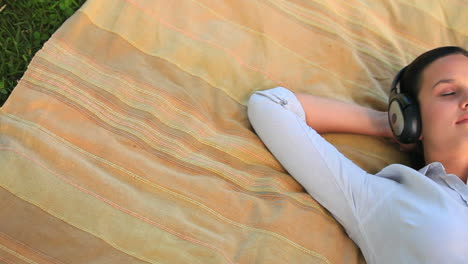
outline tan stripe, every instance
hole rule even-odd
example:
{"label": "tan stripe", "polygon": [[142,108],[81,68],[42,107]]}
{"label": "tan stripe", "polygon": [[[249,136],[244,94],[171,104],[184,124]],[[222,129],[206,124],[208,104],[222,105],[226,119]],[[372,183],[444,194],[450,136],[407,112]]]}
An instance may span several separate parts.
{"label": "tan stripe", "polygon": [[383,65],[385,65],[390,68],[395,67],[394,70],[399,69],[393,65],[399,61],[399,57],[395,54],[387,50],[383,49],[386,45],[382,45],[382,49],[378,48],[380,43],[369,42],[370,39],[368,35],[353,33],[354,23],[347,23],[347,21],[342,21],[345,16],[329,16],[324,12],[320,10],[313,10],[302,8],[284,0],[271,0],[269,1],[293,17],[305,23],[319,27],[337,36],[337,38],[341,39],[353,50],[367,54],[378,60]]}
{"label": "tan stripe", "polygon": [[[249,170],[248,174],[247,175],[246,173],[244,178],[252,180],[255,180],[255,177],[252,177],[258,173],[260,173],[266,176],[265,172],[253,170]],[[57,78],[50,76],[45,76],[45,80],[54,79],[58,80],[56,81],[66,80],[68,77],[69,79],[69,75],[59,78]],[[72,87],[77,88],[81,85],[77,83],[75,84],[70,84],[69,87]],[[122,86],[122,84],[117,83],[114,85],[107,85],[113,87],[118,86]],[[210,156],[210,160],[215,160],[219,158],[215,156]],[[284,183],[284,181],[277,181],[277,182],[281,187]],[[221,139],[218,144],[223,144],[224,139]],[[265,154],[263,155],[267,155],[271,156],[271,154],[265,151],[264,152]],[[237,166],[232,162],[228,165],[231,166]],[[285,188],[289,188],[290,184],[287,185],[289,186],[282,186]],[[39,69],[31,69],[34,71],[39,71]],[[95,69],[90,69],[87,71],[95,71]],[[240,127],[239,130],[244,129],[243,127]],[[25,79],[28,79],[28,76],[25,76]],[[239,166],[244,166],[243,164],[239,164]],[[72,96],[71,99],[72,99],[76,97]],[[271,175],[272,172],[267,173]],[[298,186],[296,185],[298,184],[294,183],[295,186]],[[194,125],[190,125],[191,128]],[[261,190],[259,191],[263,191],[265,190]],[[127,118],[128,120],[128,117],[124,117]],[[291,183],[293,182],[291,181],[290,181]],[[251,156],[250,159],[252,158]]]}
{"label": "tan stripe", "polygon": [[[238,171],[232,173],[232,174],[245,179],[246,181],[245,187],[250,190],[256,190],[255,186],[258,179],[258,176],[267,176],[267,172],[261,170],[257,167],[252,167],[245,175],[238,170],[246,164],[240,162],[239,166],[235,160],[231,160],[229,167],[225,167],[219,175],[223,175],[227,170],[231,170],[230,168],[234,168]],[[205,148],[202,152],[204,158],[208,158],[212,162],[221,162],[220,158],[224,159],[223,155],[219,155],[220,153],[215,152],[211,150],[210,152],[204,147],[191,146],[190,141],[184,142],[186,140],[179,139],[176,144],[180,146],[184,146],[186,148],[196,149]],[[279,197],[285,194],[285,190],[291,189],[291,183],[285,184],[286,182],[283,180],[273,178],[274,185],[279,187],[279,189],[271,189],[272,192],[278,192]],[[190,164],[194,164],[195,167],[210,167],[203,166],[203,164],[191,162]],[[163,132],[160,126],[154,126],[155,130],[157,128],[158,133]],[[60,80],[66,80],[68,77],[63,76]],[[48,76],[48,79],[54,79],[57,77]],[[263,193],[266,189],[262,189],[258,191]],[[311,204],[307,201],[301,201],[307,204]],[[271,176],[272,171],[270,171],[268,176]],[[163,141],[169,141],[166,137]],[[127,116],[132,116],[128,113],[127,111]],[[167,136],[172,136],[169,132]],[[316,205],[314,204],[311,206],[316,207]],[[157,142],[161,142],[160,140],[156,140]],[[75,89],[78,86],[74,85]],[[186,159],[181,159],[182,162]],[[128,118],[129,121],[133,119]],[[107,120],[106,123],[110,123]],[[147,126],[146,129],[150,129]],[[55,80],[59,80],[58,78]]]}
{"label": "tan stripe", "polygon": [[[272,80],[277,84],[293,88],[302,88],[313,85],[304,83],[303,76],[308,75],[316,76],[320,72],[322,78],[326,77],[329,83],[327,93],[333,92],[338,95],[343,94],[343,84],[336,75],[323,74],[321,70],[310,68],[289,53],[279,49],[269,49],[272,55],[268,57],[269,61],[261,61],[261,57],[254,55],[264,53],[264,40],[253,37],[245,38],[245,32],[241,32],[237,28],[211,32],[207,41],[199,36],[210,30],[203,27],[196,27],[197,23],[191,23],[191,30],[198,29],[201,33],[188,32],[178,25],[172,25],[171,17],[163,17],[170,21],[162,20],[154,7],[142,15],[149,17],[147,22],[161,29],[159,36],[165,38],[156,40],[146,39],[144,43],[130,37],[134,35],[128,25],[124,25],[113,28],[111,22],[104,17],[98,15],[101,10],[97,7],[83,10],[95,24],[104,29],[116,33],[140,49],[151,55],[156,55],[166,59],[193,74],[194,71],[205,72],[210,79],[204,79],[209,83],[221,88],[238,102],[246,102],[245,95],[258,88],[259,78],[250,79],[252,72],[260,73],[264,78]],[[305,50],[315,55],[315,61],[326,62],[321,64],[325,66],[330,57],[325,52],[317,52],[321,49],[311,49],[316,42],[311,36],[310,38],[295,42],[299,49]],[[160,45],[181,48],[180,52],[165,53],[165,49],[157,49],[153,52],[154,48],[148,47],[157,47]],[[291,25],[298,35],[318,34],[317,32],[309,32],[296,25]],[[136,12],[143,10],[142,6],[128,6],[125,10]],[[207,64],[201,69],[197,62],[201,53]],[[345,80],[349,80],[349,72],[354,76],[355,72],[346,71],[337,73],[341,76],[345,76]],[[265,17],[268,21],[278,19],[284,20],[277,14],[273,13],[272,17]],[[232,84],[230,80],[236,80],[240,85],[234,87],[226,86],[221,83]],[[282,39],[285,33],[278,28],[271,27]],[[187,49],[193,51],[193,57],[182,56]],[[241,45],[237,45],[229,39],[244,39]],[[376,90],[363,85],[359,89],[366,89],[370,93],[374,93]],[[292,22],[286,20],[273,23],[285,23],[284,28]],[[331,39],[324,39],[322,45],[326,45],[327,42],[332,43]],[[230,74],[242,71],[242,75],[228,76]],[[177,39],[178,46],[171,45],[173,39]],[[333,39],[333,43],[340,44]],[[354,64],[348,66],[353,69]],[[186,42],[191,44],[188,48]],[[159,22],[164,25],[154,24]],[[245,82],[247,77],[250,81]],[[288,70],[284,69],[286,64]],[[216,34],[223,34],[217,37]]]}
{"label": "tan stripe", "polygon": [[22,261],[22,260],[12,256],[13,255],[8,254],[0,249],[0,263],[5,264],[23,264],[27,263]]}
{"label": "tan stripe", "polygon": [[97,101],[93,101],[89,94],[70,90],[71,86],[64,86],[59,84],[63,80],[56,79],[50,83],[51,79],[42,79],[36,80],[25,76],[24,79],[33,83],[37,86],[43,86],[56,92],[79,105],[84,105],[86,109],[91,111],[92,115],[103,121],[116,129],[130,134],[141,140],[151,148],[160,151],[176,160],[179,165],[189,164],[195,167],[199,167],[223,177],[239,185],[247,187],[252,184],[252,179],[249,179],[249,173],[245,171],[236,171],[231,165],[215,160],[200,152],[192,150],[189,145],[185,145],[172,135],[163,133],[161,130],[153,131],[141,121],[137,120],[132,120],[127,116],[110,110],[103,102]]}
{"label": "tan stripe", "polygon": [[[141,217],[134,217],[138,215],[110,202],[100,203],[106,200],[99,196],[91,195],[83,195],[80,191],[87,192],[84,194],[93,194],[69,181],[59,181],[65,180],[65,176],[56,174],[39,163],[33,162],[34,166],[26,166],[34,160],[20,152],[2,149],[2,158],[0,163],[4,167],[6,161],[16,164],[19,168],[20,175],[24,175],[32,185],[19,184],[16,176],[10,173],[1,176],[1,184],[3,188],[15,192],[15,195],[39,207],[58,218],[71,224],[80,226],[80,228],[103,239],[111,245],[126,253],[152,263],[158,263],[157,256],[169,259],[180,259],[174,249],[181,246],[195,254],[199,254],[219,263],[232,263],[218,247],[200,243],[186,236],[180,235],[176,238],[177,233],[169,232],[170,230],[157,223]],[[163,251],[158,244],[152,244],[144,243],[149,240],[167,244]],[[77,212],[74,208],[79,208],[86,210]],[[34,177],[29,177],[25,175],[34,175]],[[131,227],[132,232],[127,231]],[[187,240],[182,243],[182,239]],[[173,238],[175,241],[170,242]]]}
{"label": "tan stripe", "polygon": [[[250,162],[261,163],[268,167],[278,170],[282,170],[281,166],[265,148],[259,143],[258,139],[251,131],[246,129],[248,122],[242,114],[245,112],[245,107],[240,106],[211,87],[190,75],[177,73],[170,75],[175,76],[180,83],[176,84],[166,77],[160,76],[160,72],[156,71],[148,78],[143,77],[137,81],[133,76],[138,76],[142,74],[135,71],[134,63],[138,64],[142,60],[146,61],[148,69],[160,69],[165,72],[178,72],[178,69],[156,58],[143,54],[119,39],[115,39],[115,35],[100,30],[99,36],[91,34],[87,35],[81,34],[81,38],[76,41],[72,40],[68,42],[83,53],[79,55],[80,60],[86,55],[87,50],[91,48],[88,40],[99,38],[103,42],[112,41],[120,48],[113,51],[123,55],[132,53],[125,62],[119,60],[119,54],[108,58],[101,53],[92,56],[96,62],[91,66],[86,65],[89,61],[79,61],[73,57],[67,52],[65,56],[56,58],[52,54],[61,54],[60,50],[55,49],[59,45],[64,46],[65,44],[54,41],[47,44],[51,46],[47,54],[38,53],[38,57],[42,56],[50,61],[84,79],[88,82],[114,92],[128,100],[131,99],[127,94],[133,95],[137,97],[144,97],[149,100],[143,103],[132,100],[158,118],[163,117],[162,112],[170,110],[179,117],[172,120],[161,120],[170,126],[193,134],[197,133],[200,141],[214,147],[220,148],[218,142],[223,142],[223,150],[245,162],[247,157]],[[85,32],[90,33],[98,31],[91,25],[81,22],[79,28],[90,27]],[[218,109],[206,98],[218,98],[219,104],[223,105],[223,109]],[[222,116],[225,112],[229,112],[229,118],[213,120],[213,113],[219,113],[218,116]],[[168,106],[161,111],[150,111],[156,108],[161,103]],[[97,64],[113,65],[103,72],[103,67]],[[196,86],[196,92],[192,92],[188,87]],[[74,29],[70,28],[67,32],[73,35]],[[116,76],[117,71],[119,76],[125,76],[124,80]],[[101,74],[95,76],[95,71]],[[235,129],[231,124],[235,123]],[[79,54],[70,54],[76,56]]]}
{"label": "tan stripe", "polygon": [[[344,79],[342,75],[338,74],[331,69],[323,67],[321,64],[316,61],[301,54],[303,50],[296,51],[287,46],[281,43],[272,36],[268,35],[266,32],[262,32],[262,28],[257,29],[257,25],[253,24],[247,24],[250,20],[245,19],[245,12],[241,12],[242,15],[237,22],[234,18],[227,18],[227,16],[232,16],[236,14],[232,10],[239,10],[239,8],[228,6],[225,1],[199,0],[201,1],[194,0],[190,0],[214,15],[218,20],[225,21],[240,29],[251,33],[259,39],[269,41],[273,44],[284,50],[292,56],[296,57],[307,64],[317,68],[332,75],[337,79],[342,79],[343,82],[348,83],[354,86],[363,86],[363,85],[352,81]],[[264,3],[258,2],[259,5]],[[215,7],[218,10],[214,10]],[[218,12],[224,12],[222,14]],[[261,6],[259,9],[262,10]]]}
{"label": "tan stripe", "polygon": [[116,263],[121,261],[125,263],[148,263],[141,261],[115,249],[104,242],[104,241],[70,225],[48,214],[39,208],[20,199],[11,193],[0,187],[0,199],[3,205],[0,211],[0,218],[3,222],[0,226],[0,244],[10,249],[27,258],[35,263],[44,264],[73,263],[88,263],[91,259],[99,257],[104,258],[109,261]]}
{"label": "tan stripe", "polygon": [[[251,231],[264,233],[269,235],[273,235],[274,237],[282,239],[282,237],[270,232],[247,227],[247,229]],[[225,204],[224,202],[220,202],[220,199],[217,199],[213,200],[212,197],[208,197],[207,201],[212,200],[210,201],[215,203],[219,207],[226,209]],[[289,215],[300,213],[298,212],[291,211],[291,213],[285,213],[284,217],[287,218],[285,220],[296,222],[295,218],[291,219]],[[305,219],[309,217],[314,217],[314,215],[309,214],[308,216],[304,215],[299,218],[304,219]],[[244,228],[247,226],[239,225],[229,220],[228,223],[237,225],[238,226]],[[279,204],[277,201],[273,200],[270,202],[275,205],[276,208]],[[299,229],[296,231],[299,231],[298,235],[301,236],[301,235],[304,230],[305,229]],[[244,201],[242,207],[245,209],[247,205],[249,204]],[[275,222],[279,224],[283,220],[277,219]],[[227,219],[221,216],[221,220],[226,221]],[[311,237],[303,236],[301,237],[306,239]],[[96,181],[96,179],[95,175],[91,177]],[[180,184],[176,187],[179,189],[181,188]],[[318,224],[318,219],[313,221]],[[195,191],[192,184],[192,192]],[[281,230],[281,224],[277,227]],[[135,177],[139,177],[137,176],[132,173],[134,178]],[[179,195],[176,195],[180,198],[183,198]],[[212,195],[216,193],[212,192],[211,195]],[[156,185],[152,184],[150,185],[154,186]],[[303,212],[307,214],[307,211]],[[224,231],[227,228],[223,228]],[[288,208],[284,208],[283,210],[284,210]],[[287,243],[291,243],[290,241]],[[288,241],[287,238],[286,241]],[[291,224],[286,224],[289,225]]]}
{"label": "tan stripe", "polygon": [[[262,83],[269,81],[271,86],[280,84],[283,82],[265,71],[260,70],[240,60],[234,52],[215,44],[218,47],[213,49],[212,45],[207,46],[205,41],[193,41],[193,38],[200,40],[200,37],[192,34],[181,34],[177,29],[166,23],[165,26],[158,25],[158,19],[148,13],[155,9],[144,9],[127,5],[119,12],[126,12],[121,15],[130,17],[139,16],[145,20],[138,23],[147,23],[149,27],[159,27],[158,35],[149,35],[145,37],[129,38],[129,34],[135,36],[132,32],[136,29],[137,25],[131,25],[131,23],[121,24],[116,27],[111,26],[112,21],[110,16],[103,16],[99,17],[97,14],[103,11],[100,9],[107,5],[106,3],[90,8],[80,10],[88,16],[95,25],[103,29],[117,34],[124,38],[134,46],[150,55],[161,57],[186,71],[191,74],[200,78],[214,87],[221,89],[232,98],[240,103],[246,101],[245,92],[252,91]],[[249,78],[256,81],[253,82],[244,82],[239,86],[237,90],[229,88],[233,83],[236,78],[240,80]],[[206,63],[204,68],[197,68],[193,67],[202,57],[206,57],[210,63]],[[193,50],[190,56],[185,56],[184,50]],[[169,49],[157,49],[158,43],[164,47],[172,47]],[[235,75],[241,68],[244,71],[242,76]],[[107,10],[110,12],[114,12],[118,10]],[[225,56],[227,51],[231,56]],[[177,45],[170,44],[176,41]]]}
{"label": "tan stripe", "polygon": [[[155,88],[125,77],[123,72],[116,76],[101,66],[78,54],[67,52],[60,56],[60,61],[50,55],[55,54],[62,54],[65,50],[52,41],[47,44],[52,46],[44,54],[39,52],[38,56],[68,71],[105,91],[113,94],[132,109],[136,109],[148,112],[169,127],[188,133],[197,141],[239,159],[248,164],[256,164],[258,159],[267,166],[277,170],[281,170],[279,163],[257,143],[253,144],[252,140],[245,140],[252,138],[252,133],[243,126],[238,129],[225,129],[219,124],[213,123],[204,111],[211,112],[192,104],[188,104],[189,100],[182,101],[170,93],[170,88],[159,88],[158,93],[150,91]],[[246,109],[236,106],[232,111],[242,112]],[[46,76],[50,75],[37,68],[36,71]],[[228,102],[221,102],[227,107]],[[38,68],[43,66],[37,63]]]}
{"label": "tan stripe", "polygon": [[[223,177],[227,177],[231,179],[235,178],[238,183],[242,183],[238,180],[246,180],[246,183],[240,185],[248,190],[262,193],[266,191],[274,195],[277,193],[278,197],[282,197],[284,195],[288,196],[294,199],[301,198],[295,195],[289,195],[289,191],[284,191],[291,188],[291,180],[286,186],[284,179],[292,180],[292,178],[286,177],[276,178],[272,178],[273,181],[267,181],[274,184],[274,186],[266,186],[261,188],[255,187],[261,184],[262,179],[257,178],[261,175],[267,176],[265,171],[258,170],[254,167],[246,172],[240,169],[246,165],[241,163],[238,166],[236,161],[231,159],[229,167],[225,167],[221,170],[217,171],[216,175],[220,175]],[[184,163],[187,161],[196,168],[201,167],[206,168],[208,172],[214,170],[210,167],[214,165],[205,166],[204,163],[197,162],[197,160],[193,160],[193,153],[187,158],[177,159]],[[225,158],[216,153],[210,153],[205,150],[203,152],[203,159],[208,158],[209,163],[214,164]],[[302,196],[300,202],[323,211],[322,207],[318,207],[316,203],[310,203],[310,199],[304,200]],[[153,144],[151,149],[160,149],[158,146]],[[78,85],[71,85],[77,89]],[[159,126],[158,133],[162,132]],[[166,141],[169,139],[166,138],[161,141]],[[70,99],[77,97],[75,96],[71,96]],[[64,77],[60,79],[63,80],[68,77]],[[159,140],[155,140],[155,142],[162,142]],[[281,188],[277,190],[276,185]],[[270,171],[270,178],[273,171]],[[47,79],[52,79],[49,75]],[[295,181],[293,185],[297,186]],[[135,134],[133,131],[129,133]],[[191,146],[183,146],[189,148]],[[181,157],[177,155],[173,157]],[[257,175],[258,173],[262,174]],[[240,177],[240,179],[236,178]]]}
{"label": "tan stripe", "polygon": [[405,1],[399,0],[397,1],[403,6],[408,6],[425,14],[432,17],[439,22],[442,26],[447,28],[452,29],[459,34],[466,36],[468,36],[468,30],[466,26],[466,19],[468,4],[465,0],[455,0],[440,2],[442,1],[426,1],[423,5],[417,0],[409,0]]}
{"label": "tan stripe", "polygon": [[0,237],[0,263],[5,264],[29,264],[38,263],[32,261],[21,255],[15,251],[9,248],[4,245],[4,242],[2,242]]}
{"label": "tan stripe", "polygon": [[[147,196],[146,198],[140,197],[144,199],[140,202],[132,202],[131,204],[137,205],[138,204],[145,205],[146,208],[148,205],[153,205],[157,208],[163,208],[167,206],[172,206],[171,203],[167,204],[165,203],[161,204],[155,201],[150,201],[155,199]],[[314,218],[316,217],[312,214],[304,214],[306,215],[300,216],[296,214],[300,212],[296,210],[294,210],[290,213],[283,215],[288,218],[283,219],[289,222],[291,221],[295,223],[296,219],[297,218],[291,218],[291,215],[296,215],[302,219],[306,219],[310,217]],[[90,176],[90,180],[92,179],[92,183],[96,183],[97,177],[98,175],[94,173],[95,174],[85,173],[79,173],[79,171],[77,171],[78,167],[75,167],[74,171],[78,174],[83,176],[88,175]],[[248,216],[256,211],[251,211],[247,209],[248,204],[244,202],[242,202],[242,208],[246,209],[245,213],[247,213],[246,217],[253,217],[255,214]],[[312,237],[302,236],[304,237],[303,239],[311,240],[315,240],[315,242],[322,243],[320,240],[315,237],[310,238]],[[123,194],[119,194],[119,200],[122,199],[122,201],[128,202],[127,198],[125,198],[126,196],[122,193]],[[219,199],[213,199],[213,195],[217,194],[215,193],[217,192],[212,192],[210,193],[211,197],[207,196],[207,200],[210,199],[214,200],[219,202]],[[143,214],[147,214],[152,212],[153,210],[147,208],[148,209],[142,209],[142,212],[146,212]],[[96,188],[92,186],[94,186],[98,187],[100,192],[106,191],[107,192],[105,189],[99,188],[100,184],[95,185],[93,184],[94,185],[89,187]],[[304,227],[300,228],[299,229],[299,226],[297,230],[299,234],[302,231],[304,231]],[[102,183],[108,185],[109,185],[109,178]],[[292,223],[283,223],[287,226],[295,225]],[[52,164],[60,164],[60,162],[52,161],[51,160]],[[187,229],[188,227],[184,225],[183,226],[181,230]],[[137,197],[139,196],[131,195],[129,194],[128,198],[132,197]],[[84,182],[85,185],[89,181],[83,178]],[[225,227],[219,230],[225,230],[225,232],[229,230],[225,228]],[[319,227],[325,230],[326,225],[324,226]],[[277,227],[280,231],[282,226],[281,225]],[[222,203],[218,206],[225,207]],[[110,192],[105,195],[109,195],[113,192]],[[289,228],[289,230],[296,230],[296,228],[293,229]],[[113,173],[113,175],[117,176],[118,174]],[[315,223],[318,223],[317,220],[314,220]],[[54,153],[59,150],[56,150],[52,152]],[[192,191],[194,186],[192,183]],[[71,159],[76,161],[76,158]],[[231,201],[231,205],[234,206],[234,205]],[[280,222],[274,221],[279,224]],[[181,182],[179,180],[179,186]],[[307,211],[302,212],[306,213]],[[265,218],[267,215],[264,215]],[[265,220],[268,219],[266,217]],[[213,229],[216,230],[217,228]],[[225,196],[225,194],[222,195]],[[267,222],[264,223],[267,224]],[[75,178],[78,179],[80,178]],[[288,207],[284,208],[285,209]],[[155,212],[158,210],[154,211]],[[337,238],[339,237],[338,235]],[[324,246],[323,244],[322,247]]]}

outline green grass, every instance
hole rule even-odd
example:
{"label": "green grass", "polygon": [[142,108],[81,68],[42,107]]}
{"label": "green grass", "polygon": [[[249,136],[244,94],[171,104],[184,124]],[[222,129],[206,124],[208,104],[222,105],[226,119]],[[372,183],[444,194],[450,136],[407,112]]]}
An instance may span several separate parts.
{"label": "green grass", "polygon": [[23,75],[26,70],[27,66],[34,55],[58,28],[62,25],[64,21],[74,13],[86,0],[0,0],[0,107],[4,104],[19,80]]}

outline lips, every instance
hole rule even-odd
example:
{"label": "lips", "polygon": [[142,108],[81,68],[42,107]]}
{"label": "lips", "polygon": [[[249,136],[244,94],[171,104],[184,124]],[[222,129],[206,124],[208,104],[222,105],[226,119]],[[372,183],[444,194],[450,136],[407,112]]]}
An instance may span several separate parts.
{"label": "lips", "polygon": [[456,123],[457,124],[461,124],[468,123],[468,114],[466,114],[462,116]]}

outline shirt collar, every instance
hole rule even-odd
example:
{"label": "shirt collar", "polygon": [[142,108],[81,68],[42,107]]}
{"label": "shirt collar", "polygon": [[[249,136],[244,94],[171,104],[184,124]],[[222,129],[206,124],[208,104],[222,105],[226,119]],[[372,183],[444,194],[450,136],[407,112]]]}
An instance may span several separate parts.
{"label": "shirt collar", "polygon": [[429,164],[419,170],[420,173],[431,178],[437,175],[438,176],[445,176],[446,174],[445,167],[439,162],[433,162]]}
{"label": "shirt collar", "polygon": [[[449,175],[447,175],[445,168],[442,163],[438,162],[432,162],[419,170],[420,173],[432,179],[439,178],[444,178]],[[467,181],[465,184],[467,184],[468,186],[468,179]]]}

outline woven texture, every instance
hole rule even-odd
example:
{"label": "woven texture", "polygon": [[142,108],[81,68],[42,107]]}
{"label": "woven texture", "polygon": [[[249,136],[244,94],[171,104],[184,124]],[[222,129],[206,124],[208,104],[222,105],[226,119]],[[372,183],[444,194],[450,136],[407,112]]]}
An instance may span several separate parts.
{"label": "woven texture", "polygon": [[[467,0],[439,1],[407,1],[223,0],[90,0],[61,27],[35,56],[27,71],[0,112],[0,262],[7,263],[342,263],[365,263],[359,249],[326,210],[306,193],[273,157],[252,130],[246,115],[246,101],[254,91],[283,86],[297,92],[303,92],[357,104],[382,111],[386,110],[390,83],[396,71],[426,50],[443,45],[468,46]],[[409,159],[397,151],[397,146],[385,139],[356,135],[324,134],[343,154],[373,174],[391,163],[407,163]]]}

